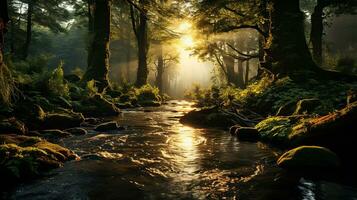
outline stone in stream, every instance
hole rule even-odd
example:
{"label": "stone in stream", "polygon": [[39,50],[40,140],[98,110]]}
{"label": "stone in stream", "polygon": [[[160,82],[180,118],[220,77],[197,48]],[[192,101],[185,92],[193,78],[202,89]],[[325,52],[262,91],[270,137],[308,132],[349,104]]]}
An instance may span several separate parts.
{"label": "stone in stream", "polygon": [[259,140],[260,136],[258,130],[256,128],[250,127],[238,127],[235,131],[235,135],[237,136],[239,140],[246,141],[255,141]]}
{"label": "stone in stream", "polygon": [[63,166],[63,162],[80,158],[70,150],[37,137],[22,136],[9,134],[11,135],[0,135],[0,155],[1,159],[0,166],[0,176],[2,181],[7,184],[5,186],[10,186],[24,180],[35,177],[42,173],[51,169]]}
{"label": "stone in stream", "polygon": [[119,130],[124,130],[124,127],[119,126],[117,122],[115,121],[112,121],[104,123],[97,125],[99,126],[96,126],[94,130],[97,131],[104,131]]}
{"label": "stone in stream", "polygon": [[295,170],[302,171],[306,171],[320,169],[332,169],[336,168],[340,166],[340,162],[338,157],[335,153],[328,149],[323,147],[317,146],[300,146],[302,147],[295,148],[286,152],[279,158],[277,162],[278,166],[282,167],[282,168]]}
{"label": "stone in stream", "polygon": [[70,128],[72,129],[67,129],[64,131],[71,133],[73,135],[79,136],[80,135],[86,135],[88,133],[87,130],[86,130],[82,128]]}
{"label": "stone in stream", "polygon": [[43,130],[39,131],[40,135],[45,138],[49,140],[53,140],[69,137],[72,135],[69,132],[63,131],[56,129],[50,129],[48,130]]}

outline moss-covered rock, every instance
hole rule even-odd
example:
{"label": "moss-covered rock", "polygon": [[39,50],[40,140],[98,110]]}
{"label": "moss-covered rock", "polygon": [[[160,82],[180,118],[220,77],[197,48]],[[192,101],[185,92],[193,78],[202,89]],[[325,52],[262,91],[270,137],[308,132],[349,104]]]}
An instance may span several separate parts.
{"label": "moss-covered rock", "polygon": [[287,117],[277,116],[279,117],[270,117],[262,121],[255,126],[255,127],[258,131],[262,140],[276,144],[281,145],[288,145],[289,141],[288,137],[292,130],[294,124],[291,118]]}
{"label": "moss-covered rock", "polygon": [[24,123],[20,121],[15,118],[10,118],[0,121],[0,134],[7,134],[11,133],[22,134],[26,134],[27,132],[27,128]]}
{"label": "moss-covered rock", "polygon": [[2,181],[6,182],[9,186],[23,180],[37,176],[43,172],[54,168],[61,167],[65,161],[76,159],[79,157],[71,151],[58,145],[46,141],[36,137],[21,136],[15,135],[0,135],[0,174]]}
{"label": "moss-covered rock", "polygon": [[225,113],[221,112],[218,108],[214,107],[215,108],[206,108],[199,110],[195,110],[190,112],[183,116],[180,120],[181,123],[186,124],[193,126],[200,127],[212,127],[223,128],[225,129],[234,125],[235,123],[231,116]]}
{"label": "moss-covered rock", "polygon": [[113,121],[109,122],[108,122],[100,124],[97,126],[96,126],[94,130],[97,131],[109,131],[114,130],[123,129],[123,127],[120,127],[117,122]]}
{"label": "moss-covered rock", "polygon": [[73,135],[79,136],[80,135],[86,135],[88,133],[87,130],[86,130],[82,128],[69,128],[71,129],[66,129],[65,131]]}
{"label": "moss-covered rock", "polygon": [[84,118],[82,114],[69,111],[68,112],[56,113],[49,113],[44,116],[40,127],[42,129],[66,129],[74,127],[78,127],[84,120]]}
{"label": "moss-covered rock", "polygon": [[146,100],[144,101],[140,101],[137,103],[141,106],[146,107],[156,107],[161,106],[161,102],[157,101],[150,100]]}
{"label": "moss-covered rock", "polygon": [[57,140],[63,138],[69,137],[72,135],[69,132],[63,131],[56,129],[51,129],[47,130],[43,130],[38,132],[42,135],[41,136],[47,139],[52,141],[53,140]]}
{"label": "moss-covered rock", "polygon": [[291,115],[295,112],[296,108],[296,101],[291,101],[289,102],[288,102],[281,106],[278,110],[276,114],[276,116],[287,116]]}
{"label": "moss-covered rock", "polygon": [[339,167],[340,163],[338,156],[333,152],[326,148],[317,146],[302,146],[291,150],[285,153],[279,158],[277,162],[278,166],[283,168],[301,171],[307,171],[317,169],[331,169]]}
{"label": "moss-covered rock", "polygon": [[74,110],[78,112],[80,112],[87,116],[111,116],[116,115],[120,113],[120,108],[116,107],[114,103],[109,101],[99,94],[97,94],[92,97],[82,100],[79,105],[74,106]]}
{"label": "moss-covered rock", "polygon": [[243,126],[240,125],[235,125],[230,127],[229,132],[231,135],[235,135],[236,130],[241,127]]}

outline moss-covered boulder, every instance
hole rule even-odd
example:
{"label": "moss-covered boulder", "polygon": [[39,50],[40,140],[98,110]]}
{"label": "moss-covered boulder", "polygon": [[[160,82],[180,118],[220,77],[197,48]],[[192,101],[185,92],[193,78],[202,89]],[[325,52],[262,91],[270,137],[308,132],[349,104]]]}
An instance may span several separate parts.
{"label": "moss-covered boulder", "polygon": [[24,123],[20,121],[15,118],[10,118],[0,121],[0,134],[7,134],[11,133],[22,134],[26,134],[27,132],[27,128]]}
{"label": "moss-covered boulder", "polygon": [[296,110],[294,112],[295,115],[307,113],[312,113],[317,107],[321,106],[321,101],[319,99],[313,98],[311,99],[305,99],[298,101],[297,105],[296,106]]}
{"label": "moss-covered boulder", "polygon": [[88,133],[87,130],[83,129],[84,128],[80,128],[76,127],[78,128],[74,128],[66,129],[65,131],[71,134],[76,136],[85,135]]}
{"label": "moss-covered boulder", "polygon": [[123,129],[123,127],[119,126],[117,122],[113,121],[108,122],[104,123],[97,125],[99,126],[96,126],[94,130],[97,131],[107,131],[116,130]]}
{"label": "moss-covered boulder", "polygon": [[42,121],[40,128],[43,129],[66,129],[74,127],[78,127],[84,120],[84,118],[82,114],[69,111],[68,112],[56,113],[51,113],[45,114],[45,115],[41,121]]}
{"label": "moss-covered boulder", "polygon": [[183,116],[180,120],[181,123],[186,124],[197,127],[212,127],[223,128],[225,129],[234,125],[235,123],[231,116],[225,113],[221,112],[218,108],[214,107],[215,108],[206,108],[199,110],[195,110],[190,112]]}
{"label": "moss-covered boulder", "polygon": [[21,136],[15,135],[0,135],[0,174],[2,181],[8,183],[7,187],[20,181],[40,175],[41,173],[54,168],[61,167],[65,161],[73,160],[79,157],[71,151],[65,148],[36,137]]}
{"label": "moss-covered boulder", "polygon": [[335,153],[328,149],[323,147],[315,146],[300,146],[302,147],[295,148],[285,153],[278,159],[277,163],[280,167],[293,170],[304,171],[320,169],[332,169],[336,168],[340,166],[340,162],[338,157]]}
{"label": "moss-covered boulder", "polygon": [[106,99],[100,94],[97,94],[92,97],[82,100],[79,105],[74,105],[74,107],[73,107],[75,111],[83,113],[86,116],[111,116],[116,115],[120,113],[120,109],[112,102],[111,102]]}
{"label": "moss-covered boulder", "polygon": [[161,106],[161,102],[157,101],[147,100],[143,101],[140,101],[138,102],[140,106],[145,107],[156,107]]}
{"label": "moss-covered boulder", "polygon": [[235,134],[239,140],[244,141],[257,141],[260,137],[259,133],[257,129],[252,127],[240,127],[236,129]]}
{"label": "moss-covered boulder", "polygon": [[63,138],[69,137],[72,135],[69,132],[63,131],[56,129],[50,129],[48,130],[43,130],[39,131],[40,135],[45,138],[49,140],[57,140]]}

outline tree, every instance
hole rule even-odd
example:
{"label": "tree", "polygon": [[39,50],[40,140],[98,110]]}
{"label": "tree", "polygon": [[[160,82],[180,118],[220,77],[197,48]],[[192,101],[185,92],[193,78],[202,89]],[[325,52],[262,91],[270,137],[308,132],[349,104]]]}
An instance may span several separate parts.
{"label": "tree", "polygon": [[133,5],[130,6],[130,10],[133,30],[136,37],[138,49],[138,62],[137,77],[135,85],[139,87],[146,84],[149,71],[148,72],[147,57],[149,47],[148,34],[148,24],[147,19],[148,21],[147,15],[148,9],[147,11],[148,1],[146,0],[139,0],[140,10],[136,7]]}
{"label": "tree", "polygon": [[110,0],[95,0],[92,6],[93,20],[93,35],[89,52],[91,56],[89,60],[88,67],[84,76],[83,79],[85,81],[95,80],[99,91],[101,92],[106,89],[109,85],[108,77],[109,63],[109,51],[110,33],[111,9]]}

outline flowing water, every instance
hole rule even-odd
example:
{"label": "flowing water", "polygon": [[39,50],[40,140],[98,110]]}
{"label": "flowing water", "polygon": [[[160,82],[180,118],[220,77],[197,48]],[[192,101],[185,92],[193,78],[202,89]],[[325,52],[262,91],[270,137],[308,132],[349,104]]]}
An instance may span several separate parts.
{"label": "flowing water", "polygon": [[87,135],[74,137],[62,141],[63,145],[73,150],[83,158],[79,161],[67,162],[64,167],[53,171],[45,177],[18,187],[12,196],[15,199],[42,199],[46,200],[57,199],[170,199],[304,199],[357,199],[357,189],[332,181],[312,180],[302,176],[287,174],[282,170],[276,167],[275,162],[279,152],[260,143],[248,143],[240,142],[225,131],[212,129],[199,129],[186,126],[179,123],[179,118],[185,113],[193,109],[191,103],[184,101],[171,101],[166,105],[156,108],[135,109],[123,111],[122,115],[114,119],[127,128],[125,131],[116,131],[99,133],[92,131]]}

